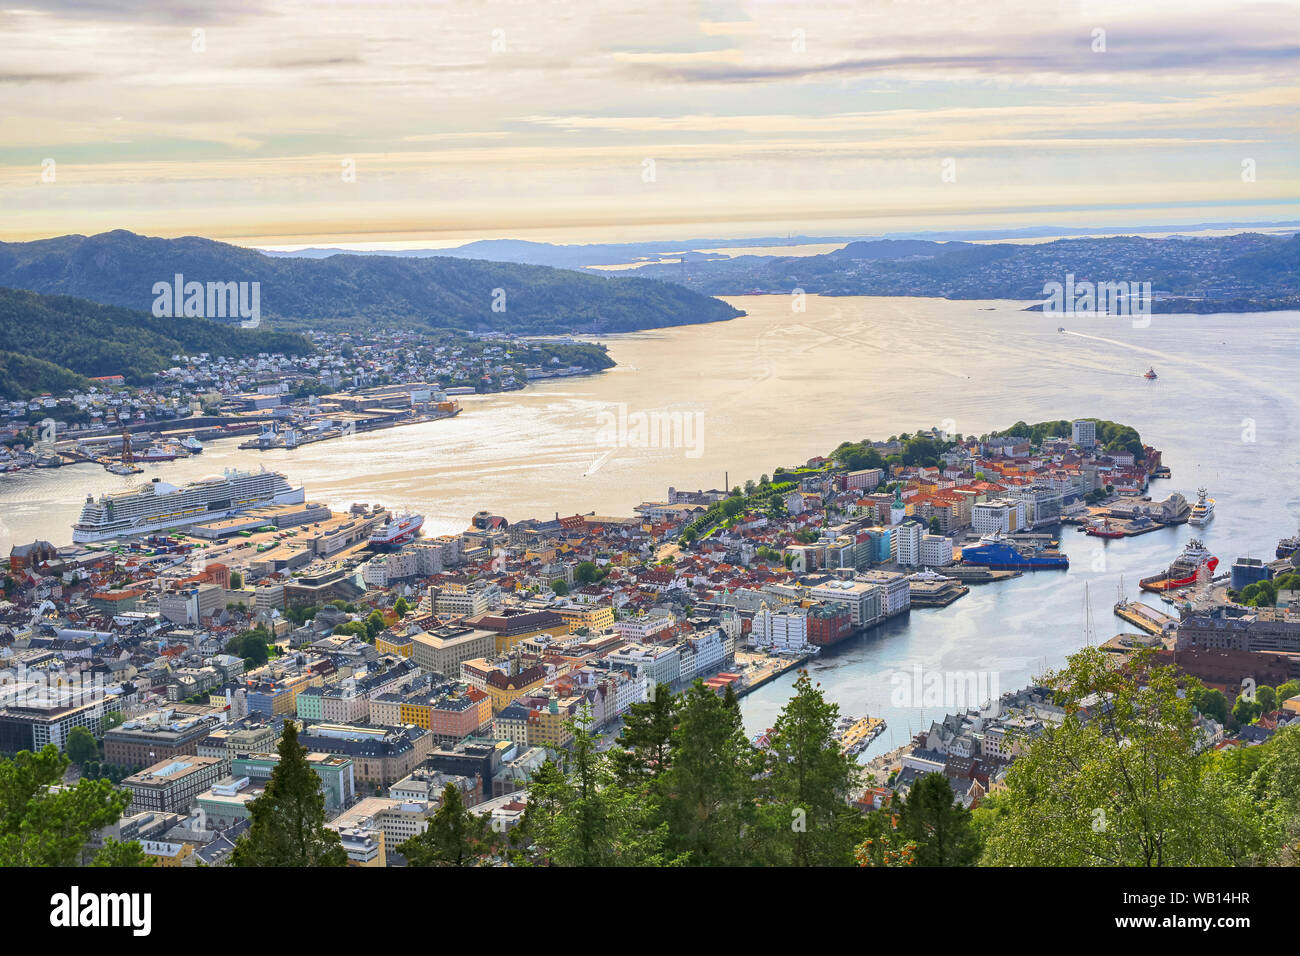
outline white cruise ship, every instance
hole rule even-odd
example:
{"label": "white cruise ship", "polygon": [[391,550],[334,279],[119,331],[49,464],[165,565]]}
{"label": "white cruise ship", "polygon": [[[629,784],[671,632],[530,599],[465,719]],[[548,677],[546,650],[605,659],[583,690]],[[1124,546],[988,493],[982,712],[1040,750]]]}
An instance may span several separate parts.
{"label": "white cruise ship", "polygon": [[1207,526],[1214,517],[1215,499],[1207,497],[1207,489],[1201,487],[1198,491],[1198,499],[1191,511],[1188,521],[1192,526]]}
{"label": "white cruise ship", "polygon": [[85,543],[143,534],[226,517],[250,508],[274,504],[299,504],[305,501],[304,487],[291,487],[284,474],[263,470],[256,472],[227,470],[221,475],[210,476],[180,488],[157,479],[134,490],[103,495],[96,499],[88,495],[79,520],[73,527],[73,543]]}

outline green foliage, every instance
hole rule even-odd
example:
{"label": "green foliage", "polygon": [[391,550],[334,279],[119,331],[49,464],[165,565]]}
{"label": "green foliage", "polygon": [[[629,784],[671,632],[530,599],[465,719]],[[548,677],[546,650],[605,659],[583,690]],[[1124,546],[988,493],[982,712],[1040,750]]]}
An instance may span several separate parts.
{"label": "green foliage", "polygon": [[1228,704],[1225,696],[1220,690],[1201,687],[1194,690],[1191,694],[1192,703],[1197,711],[1221,724],[1226,724],[1228,719]]}
{"label": "green foliage", "polygon": [[449,782],[443,790],[441,804],[423,832],[408,839],[396,848],[412,867],[458,866],[484,865],[490,859],[496,839],[488,815],[476,815],[466,807],[460,788]]}
{"label": "green foliage", "polygon": [[550,585],[553,592],[559,596],[567,596],[570,592],[569,587],[564,579],[555,579]]}
{"label": "green foliage", "polygon": [[0,398],[10,400],[28,398],[46,392],[56,395],[68,392],[88,390],[92,383],[85,377],[50,361],[6,349],[0,349]]}
{"label": "green foliage", "polygon": [[400,616],[405,616],[410,610],[410,606],[404,597],[399,596],[394,605],[394,611]]}
{"label": "green foliage", "polygon": [[325,799],[320,779],[306,760],[307,749],[298,743],[297,726],[291,721],[286,721],[278,749],[280,759],[273,770],[262,795],[248,804],[251,820],[250,828],[237,842],[231,857],[231,865],[243,867],[311,867],[347,865],[347,856],[337,832],[325,827]]}
{"label": "green foliage", "polygon": [[[140,384],[148,382],[152,374],[173,365],[172,354],[203,352],[237,358],[271,351],[297,355],[313,352],[312,344],[303,336],[259,330],[246,330],[229,324],[193,318],[156,318],[151,313],[97,304],[80,299],[0,288],[0,362],[5,354],[16,354],[49,363],[75,375],[68,382],[58,378],[58,373],[42,373],[56,376],[46,386],[82,387],[80,376],[123,375],[129,383]],[[20,392],[23,381],[30,381],[38,366],[20,362],[16,369],[20,377],[5,388]]]}
{"label": "green foliage", "polygon": [[130,802],[130,793],[116,790],[108,780],[83,778],[74,786],[53,790],[61,781],[71,761],[52,745],[47,745],[38,753],[20,751],[13,759],[0,760],[0,866],[75,866],[79,861],[82,849],[93,832],[117,821]]}
{"label": "green foliage", "polygon": [[750,859],[745,847],[744,832],[756,819],[753,779],[754,752],[744,733],[738,701],[729,687],[725,697],[720,697],[697,679],[681,700],[677,724],[671,735],[672,763],[663,773],[659,790],[663,798],[669,852],[683,856],[693,865],[742,865]]}
{"label": "green foliage", "polygon": [[594,736],[586,729],[590,711],[585,711],[581,720],[569,722],[575,739],[566,772],[548,761],[530,783],[528,804],[521,826],[520,838],[530,841],[529,849],[519,858],[521,862],[560,866],[659,866],[676,864],[679,860],[664,853],[667,826],[658,822],[661,812],[648,788],[626,789],[616,785],[614,765],[608,754],[598,752]]}
{"label": "green foliage", "polygon": [[[1272,854],[1266,826],[1249,795],[1203,751],[1191,697],[1179,695],[1180,677],[1172,667],[1157,666],[1150,650],[1136,653],[1125,670],[1113,668],[1105,651],[1087,647],[1069,658],[1065,669],[1046,678],[1067,714],[1064,722],[1023,743],[1025,750],[1009,767],[1005,790],[991,796],[978,810],[980,830],[986,834],[983,862],[992,865],[1035,866],[1158,866],[1229,865],[1267,861]],[[1198,684],[1182,679],[1193,693]]]}
{"label": "green foliage", "polygon": [[846,802],[861,773],[854,760],[842,753],[833,736],[839,706],[827,702],[806,671],[801,671],[794,685],[794,694],[776,720],[770,735],[770,748],[764,756],[758,787],[763,835],[761,850],[772,863],[797,866],[850,865],[854,862],[854,849],[861,841],[863,826],[861,817]]}
{"label": "green foliage", "polygon": [[[1144,451],[1139,434],[1133,427],[1099,419],[1084,419],[1096,422],[1096,445],[1107,451],[1126,451],[1132,453],[1136,462],[1144,461]],[[1049,437],[1069,437],[1072,432],[1072,420],[1056,420],[1029,425],[1022,420],[1002,431],[991,432],[989,437],[1024,437],[1036,446]]]}
{"label": "green foliage", "polygon": [[898,830],[905,840],[913,844],[915,864],[923,866],[969,866],[975,863],[980,853],[979,841],[971,823],[971,812],[955,802],[953,793],[945,775],[941,773],[931,773],[921,777],[913,783],[899,811]]}
{"label": "green foliage", "polygon": [[155,858],[146,853],[138,841],[120,842],[112,838],[108,838],[101,849],[94,855],[90,865],[94,867],[149,867],[154,865]]}
{"label": "green foliage", "polygon": [[264,626],[260,625],[256,628],[244,631],[227,643],[226,653],[242,658],[249,667],[259,667],[265,664],[269,660],[268,645],[271,639],[271,634]]}
{"label": "green foliage", "polygon": [[243,586],[243,574],[239,571],[232,571],[230,575],[230,590],[240,590]]}
{"label": "green foliage", "polygon": [[94,735],[84,726],[75,726],[69,731],[65,746],[66,753],[71,762],[78,765],[82,765],[89,761],[97,760],[99,756],[99,747]]}

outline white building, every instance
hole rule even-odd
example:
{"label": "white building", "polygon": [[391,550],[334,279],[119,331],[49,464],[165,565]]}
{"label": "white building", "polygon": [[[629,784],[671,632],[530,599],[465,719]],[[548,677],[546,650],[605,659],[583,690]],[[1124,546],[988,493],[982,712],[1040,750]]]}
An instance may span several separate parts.
{"label": "white building", "polygon": [[972,525],[974,532],[981,535],[994,533],[1009,534],[1022,530],[1026,526],[1025,513],[1025,503],[1023,499],[996,499],[978,503],[972,507]]}
{"label": "white building", "polygon": [[905,566],[918,566],[921,562],[920,544],[924,533],[922,526],[914,521],[907,521],[891,529],[891,538],[896,539],[896,546],[895,559],[898,564]]}
{"label": "white building", "polygon": [[1096,445],[1096,423],[1088,420],[1075,420],[1072,424],[1072,443],[1080,447],[1090,449]]}
{"label": "white building", "polygon": [[945,536],[930,534],[924,534],[920,540],[920,564],[927,567],[940,567],[950,565],[953,560],[953,553],[952,540]]}
{"label": "white building", "polygon": [[808,645],[807,610],[795,604],[787,604],[770,611],[766,606],[755,616],[751,633],[751,641],[758,646],[771,648],[777,651],[803,651]]}

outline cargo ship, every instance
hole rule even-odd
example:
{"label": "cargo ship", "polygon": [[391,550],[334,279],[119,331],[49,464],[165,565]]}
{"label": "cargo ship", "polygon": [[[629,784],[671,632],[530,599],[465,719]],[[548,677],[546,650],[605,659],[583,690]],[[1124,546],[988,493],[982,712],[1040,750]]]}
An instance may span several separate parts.
{"label": "cargo ship", "polygon": [[414,537],[422,525],[423,521],[423,516],[419,514],[398,514],[392,520],[372,534],[369,539],[369,544],[373,546],[385,547],[403,543]]}
{"label": "cargo ship", "polygon": [[1041,549],[1022,551],[1007,542],[997,533],[982,536],[978,545],[973,547],[963,547],[961,552],[963,564],[982,566],[995,570],[1039,570],[1068,569],[1069,557],[1057,550]]}
{"label": "cargo ship", "polygon": [[1214,517],[1215,499],[1207,497],[1207,488],[1199,488],[1198,493],[1198,500],[1192,508],[1188,523],[1195,526],[1204,526],[1209,524]]}
{"label": "cargo ship", "polygon": [[72,542],[79,544],[139,535],[231,516],[251,508],[275,504],[302,504],[305,499],[304,487],[291,487],[284,474],[262,470],[256,473],[227,470],[221,475],[213,475],[180,488],[157,479],[136,489],[93,497],[88,494],[79,519],[73,526]]}
{"label": "cargo ship", "polygon": [[1208,575],[1212,575],[1218,563],[1217,557],[1211,555],[1199,539],[1190,539],[1182,552],[1165,572],[1141,579],[1139,583],[1142,589],[1152,591],[1168,591],[1195,584],[1202,568],[1206,569]]}

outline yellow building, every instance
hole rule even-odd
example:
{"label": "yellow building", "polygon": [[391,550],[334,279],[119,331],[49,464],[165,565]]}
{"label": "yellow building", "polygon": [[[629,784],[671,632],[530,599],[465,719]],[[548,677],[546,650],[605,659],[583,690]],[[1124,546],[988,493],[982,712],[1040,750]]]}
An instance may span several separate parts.
{"label": "yellow building", "polygon": [[569,623],[570,632],[584,627],[593,632],[599,632],[614,626],[615,618],[613,608],[606,605],[583,605],[571,607],[556,607],[552,609]]}
{"label": "yellow building", "polygon": [[382,655],[388,654],[406,658],[413,657],[414,643],[410,638],[403,635],[395,635],[388,631],[384,631],[377,635],[375,641],[375,647],[377,652]]}

